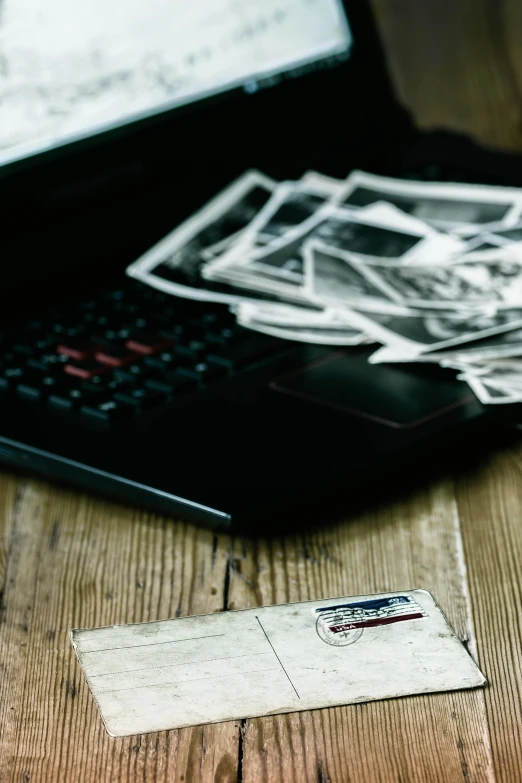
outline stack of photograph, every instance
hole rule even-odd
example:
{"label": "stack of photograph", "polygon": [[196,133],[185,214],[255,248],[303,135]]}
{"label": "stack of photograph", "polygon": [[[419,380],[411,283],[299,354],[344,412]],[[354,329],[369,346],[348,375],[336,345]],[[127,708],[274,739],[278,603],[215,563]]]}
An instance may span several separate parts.
{"label": "stack of photograph", "polygon": [[335,346],[376,345],[369,362],[432,362],[457,372],[484,404],[522,403],[522,189],[399,180],[356,171],[343,181],[309,171],[298,181],[278,183],[258,171],[248,171],[128,268],[128,275],[166,293],[190,299],[228,304],[241,326],[287,340]]}

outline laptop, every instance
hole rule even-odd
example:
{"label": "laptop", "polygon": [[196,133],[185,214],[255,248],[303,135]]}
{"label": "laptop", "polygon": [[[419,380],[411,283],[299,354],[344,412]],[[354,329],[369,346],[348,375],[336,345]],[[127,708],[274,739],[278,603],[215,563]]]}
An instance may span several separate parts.
{"label": "laptop", "polygon": [[[81,13],[49,0],[36,25],[16,16],[14,1],[4,6],[0,30],[5,68],[0,80],[3,120],[0,130],[0,176],[2,264],[0,370],[0,460],[6,465],[179,517],[251,533],[312,515],[323,520],[336,507],[348,513],[359,494],[372,499],[378,487],[394,483],[405,465],[431,465],[439,443],[447,459],[456,444],[471,443],[486,421],[485,410],[464,385],[439,368],[368,365],[369,348],[340,350],[292,343],[240,329],[225,306],[175,299],[128,278],[124,271],[133,261],[242,172],[254,167],[277,179],[299,178],[308,168],[343,178],[355,167],[381,173],[427,178],[509,182],[516,174],[511,159],[475,150],[468,141],[439,134],[422,137],[395,99],[368,5],[360,0],[211,0],[177,10],[166,0],[143,4],[93,0]],[[174,365],[163,366],[157,352],[174,344],[178,353]],[[211,363],[217,351],[228,356],[228,363]],[[118,360],[132,350],[132,363]]]}

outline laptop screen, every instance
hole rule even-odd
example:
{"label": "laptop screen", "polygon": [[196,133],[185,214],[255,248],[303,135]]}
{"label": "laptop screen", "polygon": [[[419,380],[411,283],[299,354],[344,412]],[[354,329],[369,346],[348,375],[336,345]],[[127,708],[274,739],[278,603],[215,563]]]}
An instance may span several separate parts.
{"label": "laptop screen", "polygon": [[0,7],[0,163],[8,162],[148,116],[236,88],[251,92],[272,86],[286,76],[297,76],[319,66],[331,65],[349,56],[352,38],[341,0],[145,0],[91,0],[82,4],[64,0],[4,0]]}

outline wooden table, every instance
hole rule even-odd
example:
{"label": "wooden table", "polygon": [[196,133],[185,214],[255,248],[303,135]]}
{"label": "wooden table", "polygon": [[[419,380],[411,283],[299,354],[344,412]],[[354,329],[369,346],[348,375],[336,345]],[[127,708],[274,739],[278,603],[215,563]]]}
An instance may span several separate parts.
{"label": "wooden table", "polygon": [[[313,533],[254,543],[211,533],[153,514],[132,510],[40,481],[3,472],[0,480],[0,781],[48,782],[177,781],[307,782],[416,781],[521,781],[522,517],[522,444],[496,453],[467,475],[440,480],[404,500]],[[484,690],[441,694],[214,725],[126,739],[108,738],[69,645],[70,628],[143,621],[291,601],[404,589],[420,586],[432,590],[459,635],[487,675],[490,685]],[[516,21],[521,22],[520,3],[495,1],[373,0],[402,99],[415,109],[419,122],[475,130],[480,140],[505,146],[522,147],[520,83],[522,60],[515,61]]]}

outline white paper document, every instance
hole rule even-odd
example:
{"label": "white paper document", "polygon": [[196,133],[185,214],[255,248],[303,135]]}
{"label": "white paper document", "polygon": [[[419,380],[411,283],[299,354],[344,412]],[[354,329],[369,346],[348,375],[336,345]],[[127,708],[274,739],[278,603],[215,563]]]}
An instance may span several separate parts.
{"label": "white paper document", "polygon": [[421,589],[370,596],[344,597],[139,624],[70,632],[75,651],[110,736],[124,736],[200,724],[355,703],[407,695],[483,686],[486,680],[449,625],[430,593]]}

